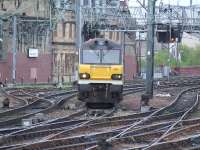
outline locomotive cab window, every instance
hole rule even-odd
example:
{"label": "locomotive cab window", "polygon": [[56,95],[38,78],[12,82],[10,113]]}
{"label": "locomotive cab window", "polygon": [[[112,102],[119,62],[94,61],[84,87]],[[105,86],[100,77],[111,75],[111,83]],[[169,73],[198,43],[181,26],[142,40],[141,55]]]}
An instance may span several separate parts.
{"label": "locomotive cab window", "polygon": [[120,56],[120,50],[102,50],[102,64],[120,64],[121,58],[120,60],[121,56],[120,58],[121,54]]}
{"label": "locomotive cab window", "polygon": [[101,59],[100,58],[100,54],[101,56],[100,51],[101,50],[83,50],[82,55],[82,63],[85,64],[99,64]]}
{"label": "locomotive cab window", "polygon": [[121,64],[121,51],[119,50],[82,50],[81,61],[82,64]]}

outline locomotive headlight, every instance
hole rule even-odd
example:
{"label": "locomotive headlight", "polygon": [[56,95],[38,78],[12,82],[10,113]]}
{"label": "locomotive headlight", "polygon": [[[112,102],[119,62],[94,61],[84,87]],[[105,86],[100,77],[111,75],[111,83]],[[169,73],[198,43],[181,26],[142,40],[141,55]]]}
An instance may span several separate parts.
{"label": "locomotive headlight", "polygon": [[86,74],[82,74],[82,77],[85,78],[88,76]]}
{"label": "locomotive headlight", "polygon": [[110,77],[114,80],[121,80],[122,78],[122,74],[114,74]]}
{"label": "locomotive headlight", "polygon": [[80,73],[79,75],[80,79],[89,79],[90,77],[91,76],[87,73]]}

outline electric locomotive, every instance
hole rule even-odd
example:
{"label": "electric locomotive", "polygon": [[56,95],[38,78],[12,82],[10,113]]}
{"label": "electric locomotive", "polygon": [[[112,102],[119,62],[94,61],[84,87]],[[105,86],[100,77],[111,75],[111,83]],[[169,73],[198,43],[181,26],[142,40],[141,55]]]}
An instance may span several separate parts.
{"label": "electric locomotive", "polygon": [[78,99],[88,103],[110,103],[114,104],[118,102],[123,98],[122,94],[124,81],[123,76],[124,69],[123,62],[123,51],[121,45],[113,41],[102,38],[96,38],[88,41],[83,44],[79,52],[79,63],[78,94]]}

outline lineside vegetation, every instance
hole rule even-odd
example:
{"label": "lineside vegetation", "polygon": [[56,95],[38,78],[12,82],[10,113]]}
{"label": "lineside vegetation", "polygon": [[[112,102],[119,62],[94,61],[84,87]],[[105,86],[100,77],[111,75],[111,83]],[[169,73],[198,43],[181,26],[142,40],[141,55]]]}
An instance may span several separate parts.
{"label": "lineside vegetation", "polygon": [[154,59],[155,61],[155,66],[161,66],[159,65],[168,66],[170,64],[171,67],[175,67],[178,63],[178,66],[184,67],[187,66],[196,66],[200,65],[200,58],[199,60],[200,54],[200,45],[194,48],[191,48],[185,45],[181,45],[179,48],[181,57],[181,59],[182,60],[178,61],[170,54],[169,56],[169,51],[168,49],[164,49],[157,52],[156,51]]}

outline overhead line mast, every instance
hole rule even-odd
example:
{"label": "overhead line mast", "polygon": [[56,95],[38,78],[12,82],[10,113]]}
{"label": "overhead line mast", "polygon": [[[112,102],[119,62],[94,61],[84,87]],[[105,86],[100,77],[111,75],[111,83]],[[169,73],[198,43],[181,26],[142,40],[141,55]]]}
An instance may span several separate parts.
{"label": "overhead line mast", "polygon": [[[94,5],[90,3],[93,1],[87,1],[89,2],[86,6],[84,2],[81,4],[80,0],[76,0],[76,7],[65,7],[57,9],[58,17],[62,14],[64,15],[63,11],[69,11],[74,8],[76,11],[77,34],[77,49],[81,44],[81,37],[83,24],[86,22],[94,26],[92,27],[101,31],[111,31],[128,32],[148,32],[147,47],[147,54],[146,58],[147,62],[146,75],[146,94],[152,97],[153,95],[153,80],[154,58],[154,37],[155,29],[157,33],[158,32],[167,32],[165,28],[157,28],[161,26],[166,24],[170,22],[170,26],[175,27],[180,26],[181,32],[185,31],[186,32],[200,32],[200,6],[196,6],[192,5],[188,6],[179,6],[165,5],[155,6],[156,0],[148,0],[148,7],[146,7],[143,0],[143,4],[138,0],[137,0],[143,7],[130,7],[126,5],[110,5],[110,3],[106,3],[101,5]],[[69,5],[70,0],[66,1],[66,6]],[[194,15],[191,17],[191,10]],[[67,18],[61,17],[65,20]]]}
{"label": "overhead line mast", "polygon": [[154,39],[155,21],[155,4],[156,0],[148,0],[148,8],[147,25],[147,46],[146,63],[146,93],[149,98],[152,98],[153,96],[153,89],[154,71]]}

